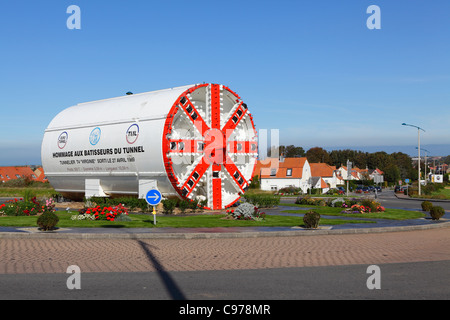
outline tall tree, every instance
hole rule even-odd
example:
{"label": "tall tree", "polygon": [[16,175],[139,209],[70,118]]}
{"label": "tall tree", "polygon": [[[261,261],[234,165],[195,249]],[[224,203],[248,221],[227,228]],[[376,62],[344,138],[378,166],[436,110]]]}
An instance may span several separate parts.
{"label": "tall tree", "polygon": [[[303,148],[301,147],[297,147],[293,145],[289,145],[289,146],[284,147],[283,153],[286,158],[299,157],[303,157],[305,156],[305,152]],[[280,153],[281,151],[281,145],[280,147]]]}
{"label": "tall tree", "polygon": [[309,149],[306,153],[306,155],[308,162],[313,163],[320,163],[318,162],[325,163],[330,163],[330,157],[328,152],[324,149],[320,147],[314,147]]}

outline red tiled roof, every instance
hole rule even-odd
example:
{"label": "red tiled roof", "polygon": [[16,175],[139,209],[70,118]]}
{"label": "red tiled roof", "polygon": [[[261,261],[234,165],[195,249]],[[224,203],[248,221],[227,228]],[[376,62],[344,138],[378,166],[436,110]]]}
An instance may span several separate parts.
{"label": "red tiled roof", "polygon": [[[258,175],[262,178],[294,178],[298,179],[302,178],[303,167],[307,160],[305,156],[301,158],[285,158],[283,162],[276,158],[271,158],[261,161],[258,160],[257,163],[254,175]],[[276,175],[272,177],[271,172],[275,168]],[[287,175],[289,169],[291,169],[291,175]]]}
{"label": "red tiled roof", "polygon": [[[37,180],[38,176],[36,174],[30,167],[26,166],[10,166],[6,167],[0,167],[0,181],[2,182],[6,182],[12,180],[26,177],[30,177],[33,180]],[[46,176],[42,175],[42,179]],[[38,180],[38,181],[42,181],[43,180]],[[43,174],[43,169],[42,172]]]}
{"label": "red tiled roof", "polygon": [[310,163],[311,171],[311,176],[316,177],[332,177],[335,169],[327,164],[325,163]]}
{"label": "red tiled roof", "polygon": [[35,168],[34,173],[37,178],[33,180],[44,182],[48,181],[48,180],[45,175],[44,171],[42,167],[40,167],[36,169]]}

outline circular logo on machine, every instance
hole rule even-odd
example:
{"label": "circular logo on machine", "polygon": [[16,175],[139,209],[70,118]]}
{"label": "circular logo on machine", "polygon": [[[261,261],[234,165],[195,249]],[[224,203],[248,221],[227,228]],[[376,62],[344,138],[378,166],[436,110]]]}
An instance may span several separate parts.
{"label": "circular logo on machine", "polygon": [[98,126],[91,131],[89,138],[89,141],[91,145],[95,145],[99,142],[101,134],[101,130]]}
{"label": "circular logo on machine", "polygon": [[138,139],[139,133],[139,126],[136,124],[134,124],[130,126],[126,132],[126,140],[129,144],[133,144]]}
{"label": "circular logo on machine", "polygon": [[64,131],[64,132],[61,133],[58,138],[58,148],[62,149],[66,146],[68,139],[68,133]]}

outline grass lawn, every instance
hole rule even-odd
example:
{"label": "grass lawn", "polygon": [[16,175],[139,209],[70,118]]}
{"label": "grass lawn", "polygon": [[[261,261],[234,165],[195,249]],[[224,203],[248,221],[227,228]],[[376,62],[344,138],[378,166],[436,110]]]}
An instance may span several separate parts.
{"label": "grass lawn", "polygon": [[[267,215],[264,221],[234,220],[222,219],[227,215],[217,214],[203,214],[201,215],[184,216],[168,215],[157,215],[156,218],[157,223],[156,227],[162,228],[165,227],[179,228],[177,227],[193,228],[236,227],[256,227],[254,226],[267,227],[281,226],[288,227],[301,226],[303,222],[301,217],[291,216]],[[153,216],[144,214],[130,214],[132,221],[126,222],[95,221],[83,220],[71,220],[71,216],[76,213],[70,213],[60,211],[56,212],[60,220],[56,227],[63,228],[87,228],[91,227],[112,228],[153,228]],[[37,227],[36,222],[37,216],[25,216],[11,217],[7,216],[5,217],[0,217],[0,226],[9,227]],[[335,225],[345,223],[368,223],[355,220],[327,219],[322,218],[320,225]]]}
{"label": "grass lawn", "polygon": [[431,199],[444,200],[450,200],[450,187],[446,187],[444,188],[439,190],[431,193],[432,194],[427,195],[421,194],[423,195],[419,196],[416,194],[410,197],[417,198],[421,198],[428,199],[433,200]]}
{"label": "grass lawn", "polygon": [[431,194],[431,198],[442,199],[449,199],[450,201],[450,189],[445,188]]}
{"label": "grass lawn", "polygon": [[425,213],[418,211],[413,211],[397,209],[388,209],[384,212],[371,213],[357,214],[344,214],[340,212],[343,211],[343,208],[326,207],[291,204],[282,204],[283,206],[296,207],[298,209],[289,210],[285,210],[282,212],[291,213],[305,213],[311,209],[316,211],[322,215],[336,216],[351,217],[365,218],[376,219],[387,219],[398,220],[415,219],[427,216]]}
{"label": "grass lawn", "polygon": [[12,197],[23,198],[26,193],[27,192],[31,192],[34,196],[39,197],[45,197],[49,198],[56,193],[54,189],[49,187],[32,188],[26,187],[2,187],[4,186],[0,187],[0,197]]}

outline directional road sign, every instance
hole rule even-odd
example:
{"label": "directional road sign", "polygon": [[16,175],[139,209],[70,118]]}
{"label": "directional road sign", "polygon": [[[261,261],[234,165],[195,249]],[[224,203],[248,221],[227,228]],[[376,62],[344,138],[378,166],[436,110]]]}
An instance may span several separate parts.
{"label": "directional road sign", "polygon": [[153,189],[149,191],[148,191],[145,198],[148,204],[154,206],[158,205],[161,201],[162,197],[160,192],[158,190],[154,189]]}

